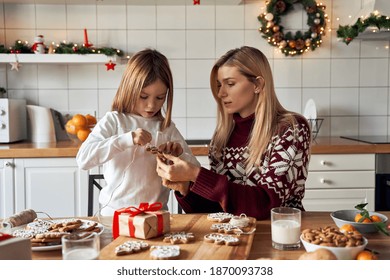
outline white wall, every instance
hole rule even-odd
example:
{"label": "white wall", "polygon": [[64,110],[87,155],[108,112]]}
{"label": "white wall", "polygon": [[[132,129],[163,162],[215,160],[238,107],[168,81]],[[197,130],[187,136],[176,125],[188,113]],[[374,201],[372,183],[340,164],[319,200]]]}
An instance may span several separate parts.
{"label": "white wall", "polygon": [[[258,14],[264,11],[264,0],[243,1],[201,0],[201,5],[193,5],[193,0],[162,0],[126,1],[122,0],[112,5],[93,4],[81,5],[59,4],[0,4],[0,43],[11,47],[17,38],[32,42],[35,35],[44,34],[46,42],[67,40],[76,43],[83,43],[83,29],[87,28],[90,41],[95,45],[119,48],[128,53],[133,53],[146,47],[157,48],[169,58],[174,74],[175,95],[173,116],[175,123],[187,139],[210,138],[214,129],[216,107],[209,88],[209,74],[213,62],[227,50],[244,45],[254,46],[262,50],[270,60],[278,95],[283,105],[289,109],[302,113],[307,100],[312,98],[316,101],[319,117],[326,118],[320,132],[320,136],[361,135],[390,135],[389,108],[389,41],[354,41],[348,46],[337,40],[336,31],[339,24],[348,24],[348,15],[355,16],[364,0],[321,0],[327,6],[326,11],[331,20],[331,30],[323,39],[323,46],[315,51],[296,57],[286,57],[269,45],[259,32]],[[95,112],[100,118],[109,108],[125,66],[117,65],[114,71],[106,71],[104,64],[57,65],[45,64],[23,64],[19,72],[11,71],[10,64],[0,63],[0,87],[8,88],[9,98],[26,98],[29,104],[48,106],[63,112]],[[306,12],[294,12],[283,18],[283,26],[305,30],[307,26],[303,24]]]}

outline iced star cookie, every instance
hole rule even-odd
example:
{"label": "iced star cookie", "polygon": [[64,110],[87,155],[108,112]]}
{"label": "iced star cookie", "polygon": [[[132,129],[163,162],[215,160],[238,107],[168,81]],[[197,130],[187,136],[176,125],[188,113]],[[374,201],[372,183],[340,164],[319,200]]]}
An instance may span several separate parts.
{"label": "iced star cookie", "polygon": [[171,233],[168,233],[164,235],[164,237],[163,241],[165,242],[169,242],[172,244],[176,244],[181,243],[183,244],[188,243],[194,240],[195,238],[193,233],[179,232],[175,232]]}
{"label": "iced star cookie", "polygon": [[227,222],[235,215],[228,213],[222,212],[219,212],[215,213],[211,213],[207,215],[207,219],[211,221],[218,222]]}
{"label": "iced star cookie", "polygon": [[180,253],[180,247],[177,245],[168,245],[166,246],[151,246],[150,249],[151,252],[150,253],[151,258],[157,260],[163,260],[176,259],[179,257]]}
{"label": "iced star cookie", "polygon": [[240,243],[240,239],[236,237],[230,235],[226,235],[218,233],[211,233],[204,236],[204,240],[205,242],[214,243],[219,245],[223,245],[224,244],[228,246],[235,246],[239,244]]}
{"label": "iced star cookie", "polygon": [[140,251],[145,250],[149,248],[149,244],[143,241],[126,241],[126,242],[120,245],[115,248],[115,254],[118,256],[131,254],[136,253]]}

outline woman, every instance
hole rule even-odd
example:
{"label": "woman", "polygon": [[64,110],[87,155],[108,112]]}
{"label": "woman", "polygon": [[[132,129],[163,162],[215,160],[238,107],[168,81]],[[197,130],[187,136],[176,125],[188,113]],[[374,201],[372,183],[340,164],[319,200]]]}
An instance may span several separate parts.
{"label": "woman", "polygon": [[196,166],[171,155],[164,156],[174,163],[169,165],[158,159],[157,170],[165,185],[175,190],[176,196],[185,213],[222,211],[238,215],[242,213],[262,220],[269,217],[271,208],[278,206],[296,207],[303,210],[302,199],[303,199],[310,155],[311,131],[307,121],[302,115],[285,110],[277,99],[274,87],[272,74],[269,63],[263,53],[255,48],[245,46],[229,51],[217,61],[212,69],[210,79],[211,89],[218,106],[217,126],[211,141],[209,155],[211,170]]}

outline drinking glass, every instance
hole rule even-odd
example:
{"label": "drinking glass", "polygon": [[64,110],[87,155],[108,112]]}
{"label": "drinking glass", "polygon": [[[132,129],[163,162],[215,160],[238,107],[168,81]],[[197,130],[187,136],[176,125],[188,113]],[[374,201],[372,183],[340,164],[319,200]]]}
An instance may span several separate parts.
{"label": "drinking glass", "polygon": [[95,231],[86,235],[85,233],[81,234],[75,233],[63,236],[62,239],[62,255],[64,260],[94,260],[98,259],[100,250],[100,237]]}
{"label": "drinking glass", "polygon": [[301,220],[301,210],[295,208],[285,207],[277,207],[272,209],[271,210],[271,225],[272,247],[279,250],[292,250],[300,248]]}

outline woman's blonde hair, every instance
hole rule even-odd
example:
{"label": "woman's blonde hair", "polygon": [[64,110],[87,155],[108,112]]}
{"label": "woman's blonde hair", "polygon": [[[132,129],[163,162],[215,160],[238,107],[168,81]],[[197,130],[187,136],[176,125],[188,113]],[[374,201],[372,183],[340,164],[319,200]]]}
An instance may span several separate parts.
{"label": "woman's blonde hair", "polygon": [[270,141],[271,137],[277,134],[279,130],[294,125],[296,121],[293,113],[285,109],[280,103],[275,92],[273,78],[270,66],[268,61],[264,54],[259,50],[253,47],[243,46],[243,47],[230,50],[215,63],[211,71],[210,80],[211,89],[218,106],[217,125],[211,143],[212,148],[211,152],[218,158],[222,157],[224,147],[226,147],[230,135],[234,127],[233,115],[226,112],[221,100],[218,96],[218,71],[221,66],[232,66],[237,68],[241,74],[245,76],[252,83],[259,85],[258,81],[260,76],[264,81],[264,86],[260,90],[255,110],[255,119],[248,144],[249,156],[246,162],[247,169],[254,165],[259,165]]}
{"label": "woman's blonde hair", "polygon": [[160,129],[163,130],[171,125],[171,120],[173,97],[173,80],[171,70],[167,58],[162,54],[156,50],[146,49],[135,53],[129,60],[116,94],[113,100],[111,111],[116,111],[120,113],[133,113],[138,99],[140,96],[142,90],[159,79],[168,87],[167,93],[165,113],[165,118],[160,110],[156,115],[158,117],[162,120]]}

